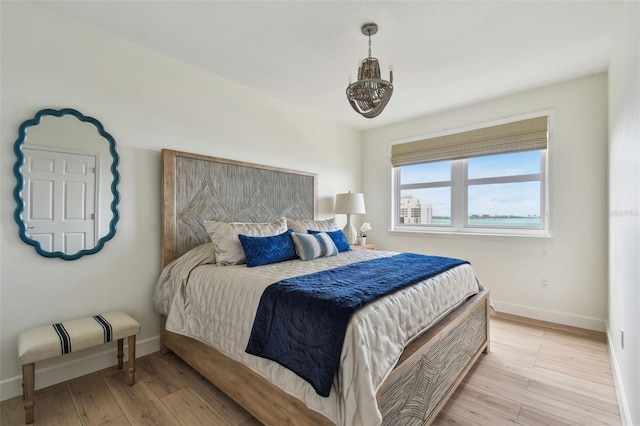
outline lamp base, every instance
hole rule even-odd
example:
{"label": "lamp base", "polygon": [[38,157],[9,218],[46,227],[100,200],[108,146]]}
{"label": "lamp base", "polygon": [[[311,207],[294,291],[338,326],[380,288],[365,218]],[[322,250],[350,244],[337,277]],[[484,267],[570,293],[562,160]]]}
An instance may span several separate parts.
{"label": "lamp base", "polygon": [[357,232],[355,228],[351,223],[351,214],[347,214],[347,222],[344,228],[343,227],[343,231],[349,244],[354,244],[356,240],[357,236]]}

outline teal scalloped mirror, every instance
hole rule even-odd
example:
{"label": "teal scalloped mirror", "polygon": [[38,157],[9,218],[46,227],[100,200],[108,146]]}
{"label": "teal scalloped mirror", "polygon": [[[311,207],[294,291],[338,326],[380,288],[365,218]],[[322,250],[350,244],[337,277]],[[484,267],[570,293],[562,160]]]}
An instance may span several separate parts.
{"label": "teal scalloped mirror", "polygon": [[72,260],[99,252],[106,242],[114,237],[119,216],[117,208],[120,198],[117,188],[120,178],[117,168],[119,161],[114,139],[97,119],[85,115],[74,109],[67,108],[59,110],[42,109],[32,118],[23,122],[19,128],[19,136],[14,145],[14,151],[17,158],[13,170],[17,181],[14,194],[17,206],[13,217],[18,225],[20,238],[35,249],[42,256]]}

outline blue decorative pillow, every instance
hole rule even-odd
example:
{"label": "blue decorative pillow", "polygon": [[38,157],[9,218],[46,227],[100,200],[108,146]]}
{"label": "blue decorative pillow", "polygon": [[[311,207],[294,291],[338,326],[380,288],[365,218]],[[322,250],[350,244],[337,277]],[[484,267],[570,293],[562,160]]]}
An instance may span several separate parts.
{"label": "blue decorative pillow", "polygon": [[244,250],[248,268],[251,267],[291,260],[297,258],[296,250],[291,235],[294,231],[290,229],[286,232],[278,235],[265,237],[255,237],[239,234],[238,237]]}
{"label": "blue decorative pillow", "polygon": [[295,232],[291,234],[297,253],[300,258],[305,261],[314,259],[320,257],[336,256],[338,253],[338,249],[330,236],[323,232],[314,234],[304,234]]}
{"label": "blue decorative pillow", "polygon": [[318,231],[309,229],[308,232],[310,234],[315,234],[319,233],[324,232],[331,237],[337,248],[339,252],[346,251],[350,251],[351,247],[346,238],[346,236],[342,230],[330,231]]}

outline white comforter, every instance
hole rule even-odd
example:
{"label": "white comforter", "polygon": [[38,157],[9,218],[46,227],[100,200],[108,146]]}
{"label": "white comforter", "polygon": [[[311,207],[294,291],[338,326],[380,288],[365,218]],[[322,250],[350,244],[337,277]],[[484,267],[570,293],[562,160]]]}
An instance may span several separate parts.
{"label": "white comforter", "polygon": [[469,264],[461,265],[437,276],[383,298],[363,308],[354,315],[347,330],[341,356],[341,364],[332,386],[330,397],[320,397],[308,383],[289,370],[272,361],[245,353],[260,297],[267,286],[282,279],[332,268],[357,261],[392,255],[396,253],[368,250],[352,250],[333,257],[315,259],[307,262],[295,260],[252,268],[241,265],[218,267],[212,264],[196,266],[202,259],[192,262],[175,262],[166,267],[156,287],[155,311],[168,315],[166,326],[167,330],[192,337],[209,345],[233,359],[246,365],[288,393],[303,401],[310,408],[319,412],[339,425],[381,425],[382,419],[376,403],[376,392],[396,363],[405,346],[422,331],[456,307],[469,296],[478,292],[480,287]]}

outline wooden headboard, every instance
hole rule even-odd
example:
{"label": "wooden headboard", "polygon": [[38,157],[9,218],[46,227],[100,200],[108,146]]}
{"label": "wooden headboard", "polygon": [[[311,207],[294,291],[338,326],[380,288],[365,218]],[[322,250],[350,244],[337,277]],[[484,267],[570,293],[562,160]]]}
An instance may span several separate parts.
{"label": "wooden headboard", "polygon": [[282,216],[299,220],[314,219],[317,213],[317,175],[315,174],[164,149],[162,153],[162,224],[162,263],[163,267],[192,248],[208,241],[209,237],[204,227],[204,220],[232,222],[270,222]]}

